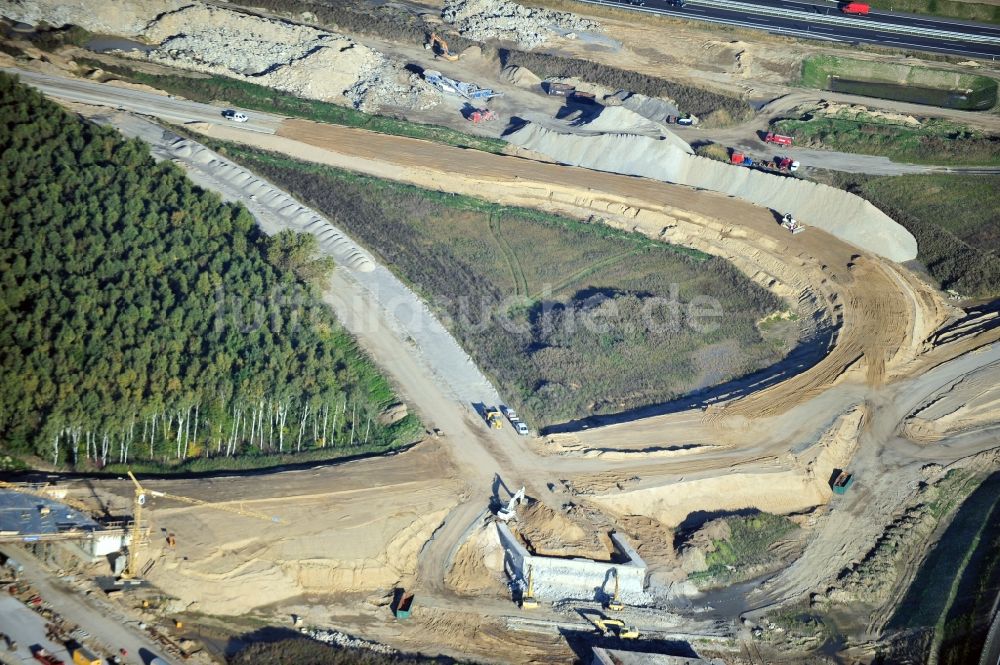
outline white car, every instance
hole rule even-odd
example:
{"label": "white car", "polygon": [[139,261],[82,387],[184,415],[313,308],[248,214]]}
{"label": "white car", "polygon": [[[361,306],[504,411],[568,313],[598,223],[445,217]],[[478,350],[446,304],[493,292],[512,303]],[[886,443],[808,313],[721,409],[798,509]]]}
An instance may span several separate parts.
{"label": "white car", "polygon": [[525,423],[521,421],[517,421],[514,426],[518,434],[526,437],[529,433],[529,428]]}
{"label": "white car", "polygon": [[248,122],[248,116],[244,113],[228,109],[222,113],[223,117],[229,120],[236,122]]}

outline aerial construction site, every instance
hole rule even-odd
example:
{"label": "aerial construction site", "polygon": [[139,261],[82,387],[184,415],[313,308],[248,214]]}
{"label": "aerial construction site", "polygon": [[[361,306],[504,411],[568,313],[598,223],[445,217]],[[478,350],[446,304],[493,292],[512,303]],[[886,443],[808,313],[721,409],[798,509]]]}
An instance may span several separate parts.
{"label": "aerial construction site", "polygon": [[[996,526],[1000,517],[1000,307],[986,285],[1000,259],[989,218],[955,256],[932,255],[943,233],[874,198],[877,184],[896,178],[997,178],[1000,126],[996,112],[862,96],[803,84],[809,58],[847,59],[930,78],[916,53],[876,47],[858,51],[803,35],[691,20],[679,13],[707,3],[609,3],[460,0],[370,3],[131,0],[113,3],[0,0],[4,46],[0,66],[59,105],[61,116],[147,150],[160,178],[182,178],[162,218],[171,229],[195,228],[190,238],[142,264],[153,276],[200,255],[182,248],[222,234],[224,255],[171,282],[163,313],[118,306],[75,301],[74,309],[122,312],[115,325],[207,326],[200,339],[157,346],[163,377],[228,371],[235,386],[195,390],[177,378],[147,407],[127,351],[114,396],[136,407],[120,420],[79,418],[52,407],[25,420],[3,415],[0,550],[12,621],[0,621],[0,662],[271,663],[248,647],[291,639],[406,662],[563,663],[773,663],[976,662],[998,647]],[[830,120],[929,135],[948,122],[947,138],[991,151],[981,164],[924,161],[825,143],[796,124]],[[1000,44],[985,27],[966,57],[938,56],[936,84],[976,100],[978,79],[995,82],[1000,69],[978,51]],[[286,269],[281,287],[234,303],[232,284],[210,271],[237,261],[248,244],[274,265],[245,280],[256,287]],[[211,206],[233,204],[249,214],[246,241],[198,221]],[[50,392],[67,401],[92,392],[93,362],[76,379],[57,373]],[[74,254],[109,250],[115,258],[142,250],[39,233]],[[254,362],[305,392],[252,391]],[[211,317],[174,314],[187,289],[214,304]],[[12,349],[29,337],[17,306],[4,326]],[[316,389],[319,364],[334,368],[339,393]],[[3,370],[33,390],[41,370],[13,367]],[[102,290],[141,288],[95,268]],[[876,19],[857,9],[829,5],[836,21]],[[290,232],[310,238],[301,255],[277,243]],[[193,212],[177,202],[193,192],[214,201]],[[996,210],[995,192],[977,199],[979,220]],[[50,280],[31,276],[4,288],[43,289]],[[224,339],[225,316],[240,316],[238,335]],[[262,360],[248,349],[290,339]],[[136,205],[138,235],[155,214]],[[12,219],[33,207],[4,201]],[[42,255],[13,239],[14,254]],[[305,349],[313,325],[322,350]],[[969,272],[941,279],[942,265]],[[28,180],[4,180],[39,196]],[[970,629],[958,635],[960,606]]]}

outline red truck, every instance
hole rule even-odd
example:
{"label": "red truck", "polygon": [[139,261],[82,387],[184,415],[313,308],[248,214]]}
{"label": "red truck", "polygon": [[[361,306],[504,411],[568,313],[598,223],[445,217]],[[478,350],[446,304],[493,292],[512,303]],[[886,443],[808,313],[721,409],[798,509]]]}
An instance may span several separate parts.
{"label": "red truck", "polygon": [[64,665],[64,661],[54,656],[44,648],[39,647],[31,652],[34,658],[44,665]]}
{"label": "red truck", "polygon": [[870,7],[868,4],[857,2],[847,2],[841,4],[839,8],[842,13],[856,15],[865,16],[869,15]]}
{"label": "red truck", "polygon": [[788,136],[780,135],[768,131],[764,139],[766,143],[772,143],[787,146],[792,146],[792,138]]}

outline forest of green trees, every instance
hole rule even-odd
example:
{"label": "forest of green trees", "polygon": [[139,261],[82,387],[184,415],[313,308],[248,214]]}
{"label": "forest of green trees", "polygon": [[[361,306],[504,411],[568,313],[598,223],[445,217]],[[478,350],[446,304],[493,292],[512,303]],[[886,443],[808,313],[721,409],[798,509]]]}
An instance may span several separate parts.
{"label": "forest of green trees", "polygon": [[166,466],[237,465],[283,453],[331,449],[329,454],[386,448],[411,438],[418,425],[412,415],[391,424],[381,415],[395,400],[389,385],[322,304],[312,283],[330,267],[317,257],[313,237],[263,236],[246,209],[197,188],[172,163],[155,163],[145,145],[71,115],[8,75],[0,73],[0,279],[3,287],[0,338],[0,452],[19,458],[34,456],[57,467],[96,468],[133,463]]}

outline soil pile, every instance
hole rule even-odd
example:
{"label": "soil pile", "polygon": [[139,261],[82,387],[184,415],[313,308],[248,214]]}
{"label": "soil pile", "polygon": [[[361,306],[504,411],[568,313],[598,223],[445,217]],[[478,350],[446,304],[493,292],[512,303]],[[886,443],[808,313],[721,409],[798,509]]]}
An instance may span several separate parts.
{"label": "soil pile", "polygon": [[558,513],[538,500],[518,510],[517,521],[512,523],[512,528],[525,542],[529,550],[536,554],[546,556],[572,556],[603,560],[609,559],[612,548],[608,536],[588,525],[584,526],[577,520],[573,518],[575,512],[572,507],[562,514]]}
{"label": "soil pile", "polygon": [[835,188],[794,178],[774,175],[687,154],[671,143],[634,135],[577,136],[561,134],[531,122],[506,136],[511,143],[549,156],[562,163],[604,171],[641,176],[727,194],[771,209],[781,214],[790,213],[805,225],[818,227],[843,240],[900,263],[915,258],[917,251],[916,241],[908,231],[864,199]]}

